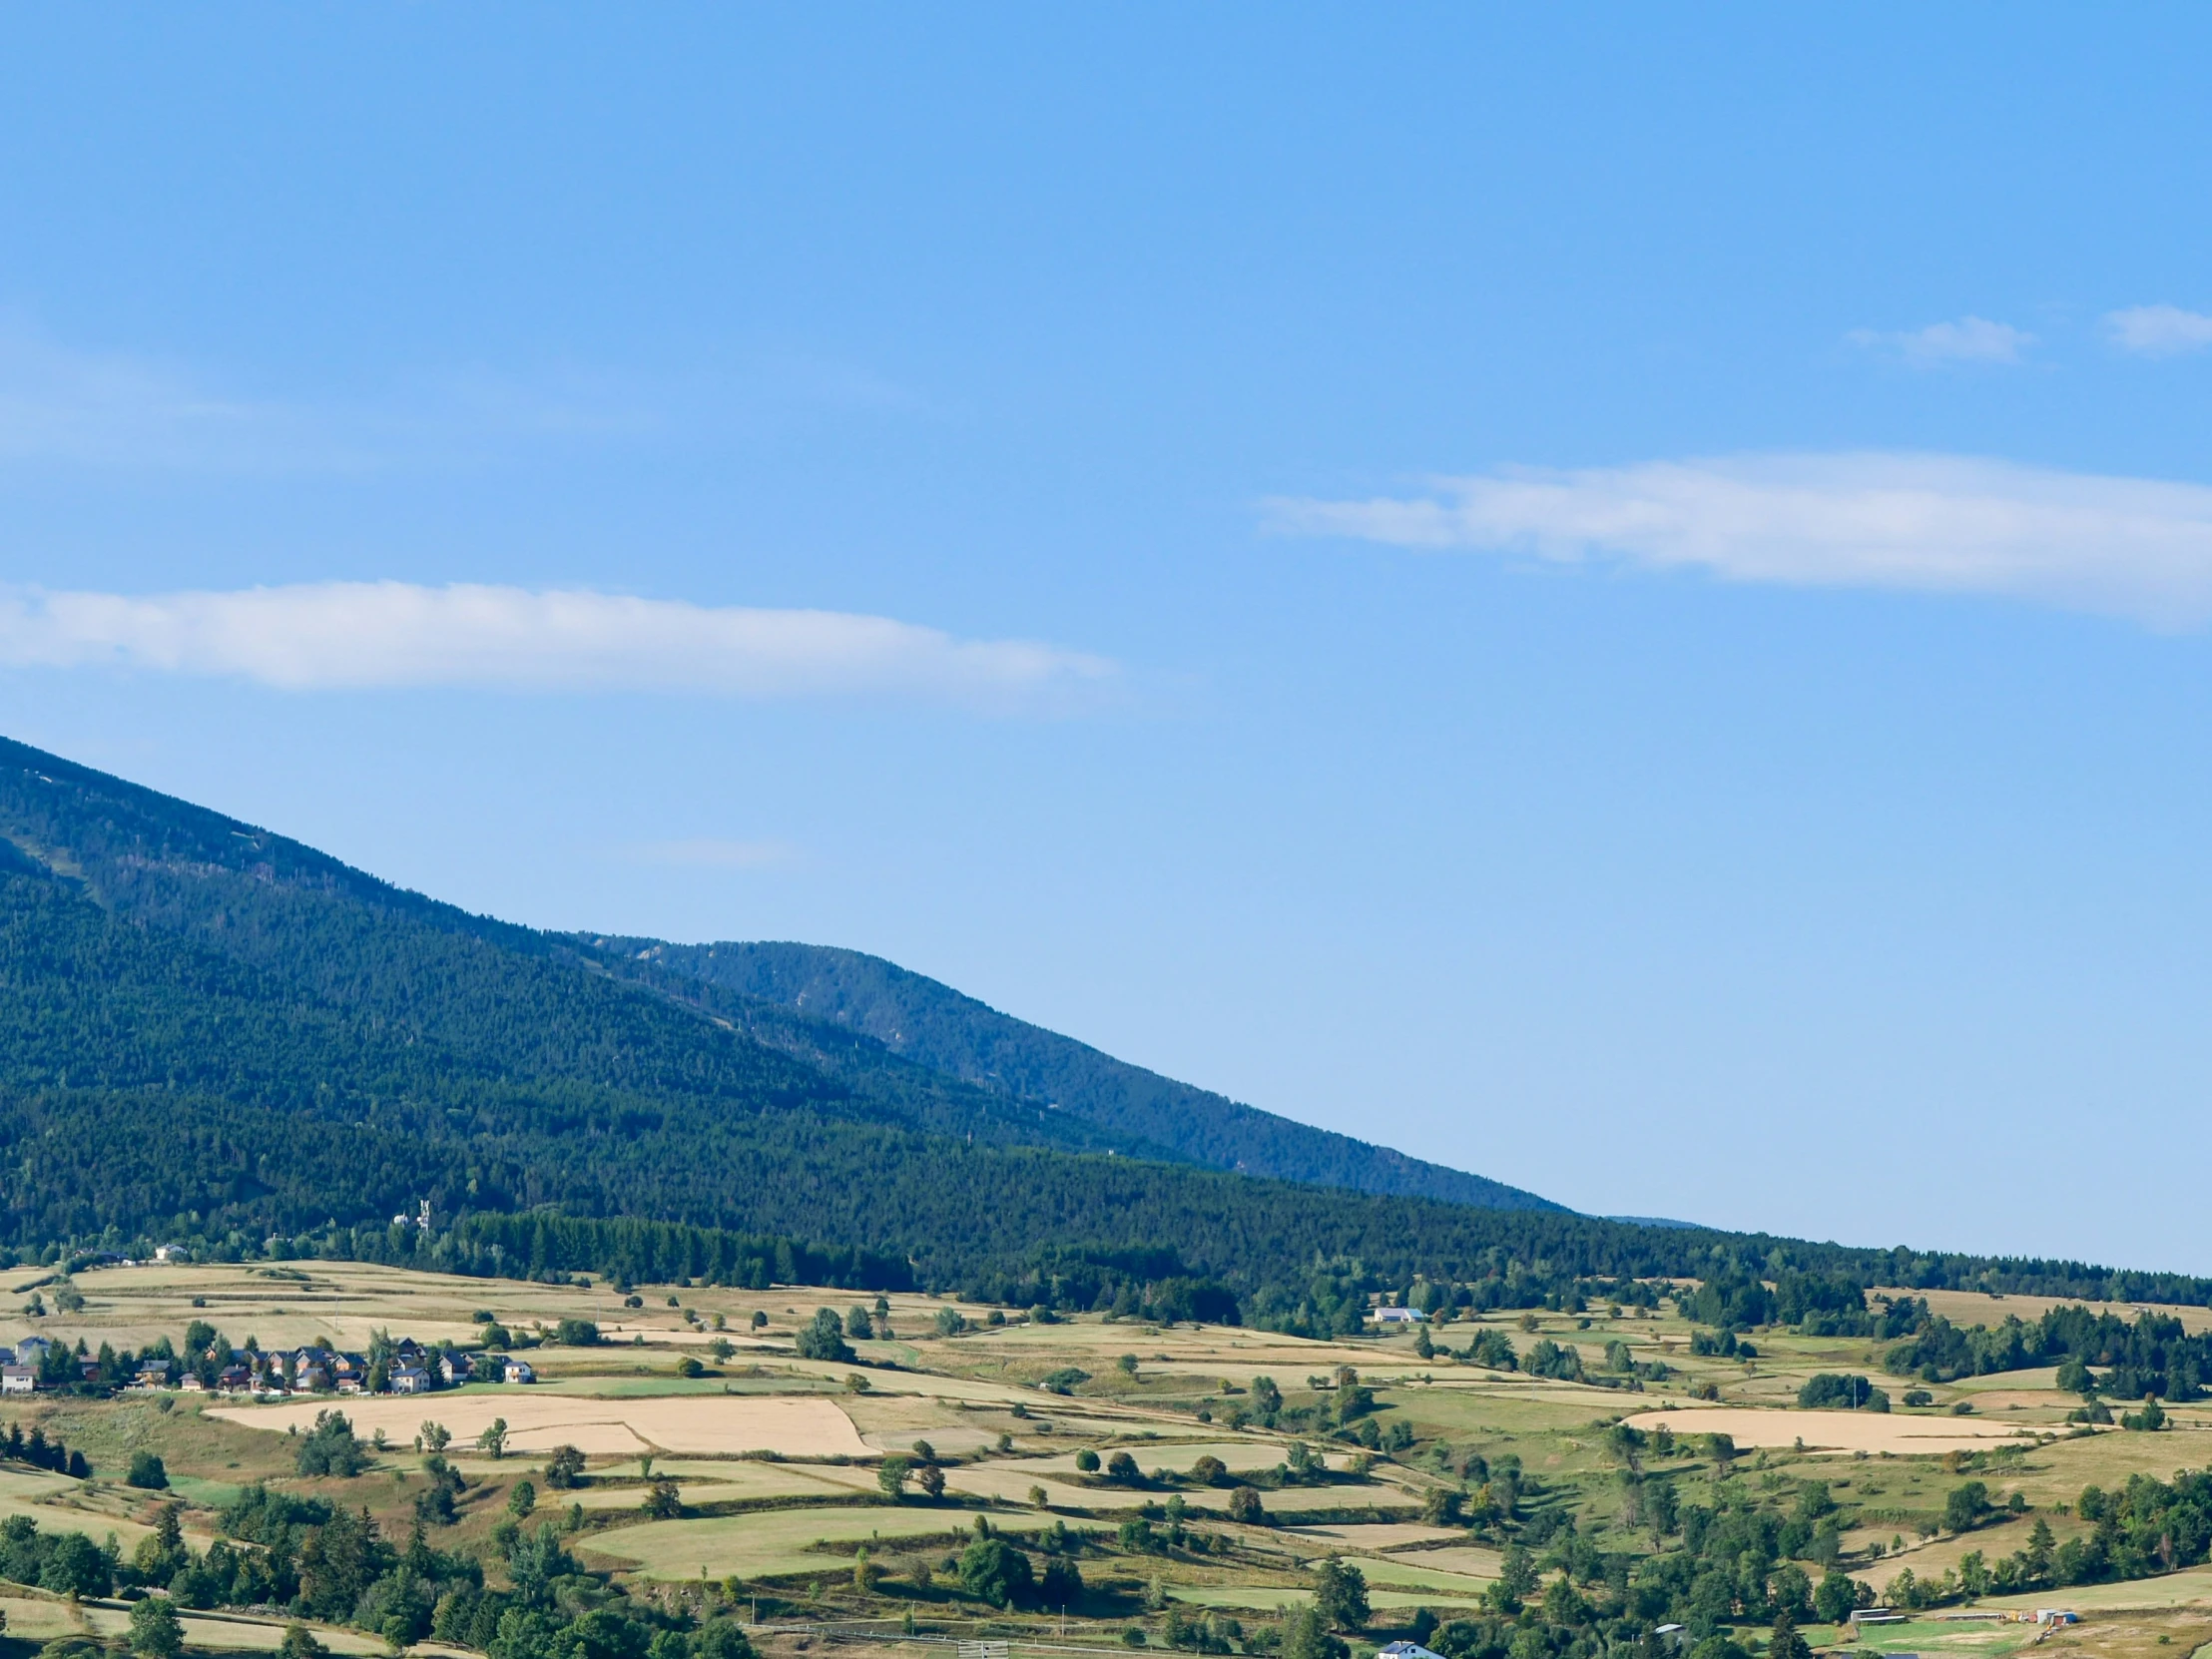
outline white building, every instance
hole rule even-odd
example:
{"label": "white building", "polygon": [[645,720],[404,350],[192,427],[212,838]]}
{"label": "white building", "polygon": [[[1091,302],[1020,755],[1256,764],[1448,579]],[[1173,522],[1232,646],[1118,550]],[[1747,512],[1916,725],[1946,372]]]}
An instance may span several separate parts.
{"label": "white building", "polygon": [[28,1394],[36,1389],[36,1368],[24,1365],[0,1365],[0,1394]]}
{"label": "white building", "polygon": [[534,1370],[527,1362],[511,1357],[504,1362],[501,1374],[503,1382],[509,1383],[530,1383],[535,1382]]}

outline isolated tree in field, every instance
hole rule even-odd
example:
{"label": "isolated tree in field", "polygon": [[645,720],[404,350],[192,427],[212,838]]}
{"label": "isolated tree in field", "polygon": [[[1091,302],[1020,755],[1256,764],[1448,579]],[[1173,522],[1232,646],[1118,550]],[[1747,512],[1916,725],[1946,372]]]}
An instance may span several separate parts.
{"label": "isolated tree in field", "polygon": [[525,1518],[535,1509],[537,1497],[535,1484],[526,1478],[516,1482],[511,1490],[507,1505],[508,1512],[517,1518]]}
{"label": "isolated tree in field", "polygon": [[1987,1488],[1982,1481],[1968,1481],[1953,1489],[1946,1497],[1943,1520],[1944,1527],[1953,1532],[1962,1532],[1971,1529],[1988,1513]]}
{"label": "isolated tree in field", "polygon": [[495,1459],[503,1458],[509,1426],[503,1417],[495,1417],[478,1435],[475,1442],[478,1449]]}
{"label": "isolated tree in field", "polygon": [[1118,1370],[1132,1379],[1137,1378],[1139,1365],[1138,1357],[1132,1353],[1126,1353],[1118,1357],[1116,1364]]}
{"label": "isolated tree in field", "polygon": [[133,1453],[125,1484],[135,1488],[158,1490],[168,1488],[169,1482],[163,1458],[159,1454],[144,1450]]}
{"label": "isolated tree in field", "polygon": [[548,1487],[561,1490],[573,1489],[582,1483],[586,1467],[585,1455],[576,1446],[565,1444],[555,1447],[548,1456],[543,1472]]}
{"label": "isolated tree in field", "polygon": [[1231,1491],[1228,1506],[1228,1514],[1232,1520],[1249,1525],[1263,1525],[1268,1522],[1260,1492],[1249,1485],[1239,1485]]}
{"label": "isolated tree in field", "polygon": [[1823,1578],[1815,1593],[1815,1609],[1818,1617],[1823,1623],[1840,1624],[1845,1622],[1858,1604],[1859,1587],[1855,1580],[1840,1571],[1831,1570]]}
{"label": "isolated tree in field", "polygon": [[750,1324],[752,1330],[757,1333],[767,1327],[770,1320],[764,1311],[757,1310],[751,1315]]}
{"label": "isolated tree in field", "polygon": [[297,1471],[302,1476],[354,1477],[366,1466],[367,1456],[353,1435],[348,1419],[340,1412],[326,1409],[318,1412],[310,1431],[300,1439],[295,1458]]}
{"label": "isolated tree in field", "polygon": [[946,1484],[943,1469],[932,1463],[922,1466],[916,1477],[916,1483],[926,1498],[933,1502],[942,1499]]}
{"label": "isolated tree in field", "polygon": [[998,1537],[984,1537],[968,1545],[959,1558],[959,1576],[963,1590],[1000,1608],[1030,1600],[1034,1582],[1033,1571],[1028,1557]]}
{"label": "isolated tree in field", "polygon": [[450,1445],[452,1436],[449,1430],[435,1421],[425,1420],[420,1426],[415,1442],[417,1450],[441,1454]]}
{"label": "isolated tree in field", "polygon": [[1516,1609],[1537,1591],[1539,1578],[1533,1557],[1526,1547],[1516,1542],[1508,1545],[1502,1554],[1497,1587]]}
{"label": "isolated tree in field", "polygon": [[1085,1594],[1085,1586],[1077,1564],[1064,1556],[1055,1556],[1045,1564],[1038,1587],[1040,1601],[1046,1607],[1063,1610],[1080,1604]]}
{"label": "isolated tree in field", "polygon": [[1094,1473],[1099,1470],[1100,1460],[1097,1452],[1093,1449],[1086,1447],[1078,1450],[1075,1455],[1075,1466],[1079,1472]]}
{"label": "isolated tree in field", "polygon": [[873,1336],[873,1323],[867,1310],[855,1304],[847,1312],[845,1319],[845,1334],[853,1341],[871,1340]]}
{"label": "isolated tree in field", "polygon": [[1112,1480],[1125,1483],[1137,1483],[1141,1477],[1138,1465],[1130,1451],[1114,1451],[1107,1460],[1105,1471],[1107,1477]]}
{"label": "isolated tree in field", "polygon": [[305,1625],[294,1622],[287,1626],[277,1650],[279,1659],[328,1659],[329,1649],[317,1639]]}
{"label": "isolated tree in field", "polygon": [[904,1455],[892,1454],[884,1457],[878,1466],[877,1481],[884,1494],[895,1501],[903,1497],[906,1483],[911,1476],[913,1465]]}
{"label": "isolated tree in field", "polygon": [[1196,1460],[1190,1472],[1192,1480],[1198,1484],[1210,1487],[1218,1484],[1226,1475],[1228,1471],[1221,1459],[1207,1453]]}
{"label": "isolated tree in field", "polygon": [[1345,1642],[1331,1632],[1328,1621],[1317,1608],[1309,1606],[1292,1610],[1285,1618],[1280,1649],[1281,1659],[1349,1659],[1351,1649]]}
{"label": "isolated tree in field", "polygon": [[682,1505],[679,1483],[675,1478],[665,1475],[650,1480],[646,1496],[641,1507],[648,1516],[657,1519],[675,1519],[682,1515]]}
{"label": "isolated tree in field", "polygon": [[1334,1629],[1358,1629],[1364,1627],[1371,1616],[1368,1586],[1362,1570],[1335,1557],[1328,1557],[1315,1570],[1314,1606]]}
{"label": "isolated tree in field", "polygon": [[1281,1410],[1283,1401],[1280,1388],[1271,1377],[1259,1376],[1253,1380],[1250,1391],[1254,1409],[1264,1419],[1271,1420]]}
{"label": "isolated tree in field", "polygon": [[149,1595],[133,1605],[129,1626],[129,1641],[132,1651],[146,1659],[176,1659],[184,1644],[183,1626],[175,1607],[167,1596]]}
{"label": "isolated tree in field", "polygon": [[843,1326],[833,1310],[821,1308],[808,1325],[801,1328],[796,1340],[797,1351],[802,1358],[819,1362],[852,1364],[856,1357],[844,1338]]}

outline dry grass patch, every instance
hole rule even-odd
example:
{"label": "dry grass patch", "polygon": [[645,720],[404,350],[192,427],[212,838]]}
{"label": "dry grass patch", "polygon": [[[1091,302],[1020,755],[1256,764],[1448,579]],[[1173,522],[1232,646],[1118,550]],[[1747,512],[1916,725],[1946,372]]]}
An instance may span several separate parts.
{"label": "dry grass patch", "polygon": [[679,1452],[718,1453],[771,1450],[794,1456],[865,1455],[868,1449],[845,1414],[830,1399],[700,1394],[611,1397],[529,1391],[471,1390],[430,1396],[355,1396],[333,1402],[309,1401],[216,1409],[209,1414],[273,1432],[310,1428],[317,1412],[336,1404],[363,1436],[381,1428],[390,1439],[408,1443],[426,1418],[443,1424],[459,1442],[471,1442],[497,1417],[507,1421],[509,1449],[529,1452],[569,1443],[588,1453],[635,1454],[656,1448]]}
{"label": "dry grass patch", "polygon": [[1381,1522],[1361,1524],[1297,1526],[1284,1529],[1286,1539],[1310,1540],[1326,1551],[1377,1552],[1465,1539],[1465,1531],[1413,1522]]}
{"label": "dry grass patch", "polygon": [[1626,1419],[1634,1427],[1648,1431],[1663,1426],[1678,1436],[1725,1432],[1741,1447],[1788,1447],[1801,1438],[1809,1449],[1925,1454],[1980,1449],[2017,1437],[2017,1424],[1966,1417],[1931,1416],[1865,1411],[1777,1410],[1737,1407],[1715,1407],[1642,1412]]}
{"label": "dry grass patch", "polygon": [[[846,1570],[854,1546],[964,1533],[971,1516],[959,1510],[887,1505],[883,1506],[766,1511],[753,1514],[647,1522],[581,1539],[575,1547],[583,1553],[611,1558],[652,1579],[678,1580],[735,1575],[750,1579]],[[993,1523],[1009,1533],[1033,1528],[1038,1522],[1019,1517],[1002,1517]]]}

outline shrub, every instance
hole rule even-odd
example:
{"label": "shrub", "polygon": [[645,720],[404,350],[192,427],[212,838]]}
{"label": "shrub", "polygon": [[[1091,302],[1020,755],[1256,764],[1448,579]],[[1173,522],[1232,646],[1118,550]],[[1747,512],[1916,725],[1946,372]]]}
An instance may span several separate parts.
{"label": "shrub", "polygon": [[298,1474],[305,1477],[322,1476],[352,1477],[360,1473],[367,1463],[367,1455],[353,1436],[348,1419],[338,1411],[326,1409],[318,1412],[309,1433],[301,1438],[295,1460]]}
{"label": "shrub", "polygon": [[126,1484],[136,1488],[156,1490],[167,1489],[169,1482],[163,1458],[158,1454],[144,1450],[133,1453],[126,1478]]}
{"label": "shrub", "polygon": [[963,1590],[1001,1608],[1031,1599],[1035,1581],[1028,1557],[998,1537],[978,1538],[961,1553],[958,1570]]}

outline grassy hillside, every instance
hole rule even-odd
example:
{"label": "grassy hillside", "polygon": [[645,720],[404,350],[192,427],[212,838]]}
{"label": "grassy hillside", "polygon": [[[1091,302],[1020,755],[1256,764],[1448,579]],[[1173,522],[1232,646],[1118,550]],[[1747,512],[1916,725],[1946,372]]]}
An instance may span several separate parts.
{"label": "grassy hillside", "polygon": [[1130,1142],[1160,1146],[1212,1167],[1304,1183],[1442,1200],[1493,1208],[1560,1209],[1548,1200],[1489,1179],[1415,1159],[1399,1152],[1284,1118],[1124,1062],[1081,1042],[1006,1015],[937,981],[860,952],[795,943],[673,944],[658,940],[592,938],[592,944],[863,1034],[898,1056],[1006,1097],[1074,1115]]}

